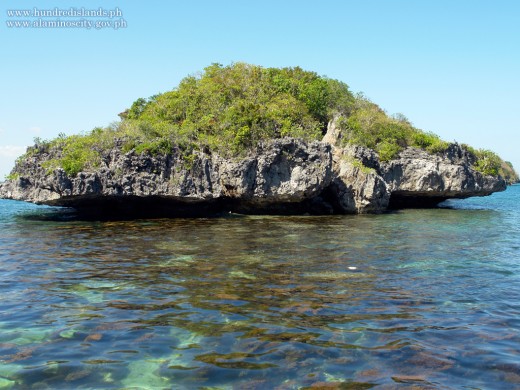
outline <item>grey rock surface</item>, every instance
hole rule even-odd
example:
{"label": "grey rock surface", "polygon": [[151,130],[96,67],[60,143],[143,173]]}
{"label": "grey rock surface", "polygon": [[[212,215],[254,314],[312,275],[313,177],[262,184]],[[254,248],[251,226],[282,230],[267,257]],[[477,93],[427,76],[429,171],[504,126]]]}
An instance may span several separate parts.
{"label": "grey rock surface", "polygon": [[448,198],[462,198],[488,195],[506,188],[505,180],[484,175],[472,169],[471,155],[455,143],[443,155],[431,155],[422,150],[410,148],[403,150],[394,161],[382,162],[374,151],[360,146],[338,147],[338,128],[331,122],[324,142],[310,142],[289,138],[272,140],[261,143],[256,150],[243,158],[227,159],[215,154],[197,154],[188,162],[176,151],[162,155],[139,154],[134,151],[124,153],[117,147],[105,153],[100,167],[92,171],[78,173],[75,177],[69,177],[62,168],[49,172],[41,165],[55,157],[59,151],[49,152],[41,151],[17,163],[13,171],[17,178],[0,184],[0,198],[13,199],[58,206],[68,206],[99,213],[114,212],[145,217],[155,215],[204,215],[217,212],[266,213],[341,213],[348,214],[385,212],[389,207],[432,206]]}
{"label": "grey rock surface", "polygon": [[388,185],[393,197],[451,198],[465,198],[473,196],[485,196],[495,192],[506,190],[506,182],[502,179],[490,176],[485,176],[471,168],[471,156],[457,144],[452,144],[444,155],[431,155],[423,150],[408,148],[402,151],[396,159],[380,164],[380,174]]}
{"label": "grey rock surface", "polygon": [[337,149],[334,154],[334,163],[336,175],[332,187],[333,192],[337,197],[337,204],[343,213],[355,213],[359,214],[370,213],[379,213],[383,212],[388,208],[390,197],[390,193],[387,185],[376,169],[370,166],[380,166],[375,154],[372,156],[375,160],[365,161],[365,157],[369,154],[369,150],[361,147],[348,147],[343,149]]}
{"label": "grey rock surface", "polygon": [[64,170],[58,169],[48,174],[41,164],[53,157],[46,154],[30,158],[20,163],[14,171],[20,177],[0,185],[0,197],[50,205],[80,207],[92,203],[92,199],[159,197],[181,203],[199,203],[207,201],[226,200],[239,205],[259,209],[278,204],[296,204],[318,196],[332,182],[332,158],[328,144],[318,142],[308,143],[296,139],[284,138],[261,143],[256,152],[243,159],[224,159],[217,155],[197,154],[189,164],[177,153],[153,156],[134,152],[122,153],[116,149],[110,151],[104,158],[104,165],[93,172],[81,172],[74,178],[68,177]]}

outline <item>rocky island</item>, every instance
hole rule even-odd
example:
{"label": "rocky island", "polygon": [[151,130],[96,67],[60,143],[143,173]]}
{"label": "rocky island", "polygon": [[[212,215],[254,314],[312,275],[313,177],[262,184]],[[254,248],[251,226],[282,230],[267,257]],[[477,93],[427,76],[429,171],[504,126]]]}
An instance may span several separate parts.
{"label": "rocky island", "polygon": [[488,195],[505,189],[507,184],[519,179],[511,165],[492,152],[444,142],[435,135],[416,128],[402,115],[390,116],[362,95],[353,95],[346,84],[297,68],[265,68],[240,63],[227,66],[214,64],[198,75],[185,78],[175,90],[145,99],[139,99],[127,110],[120,114],[121,121],[107,128],[97,128],[86,134],[67,137],[63,135],[51,141],[38,140],[17,162],[7,181],[0,184],[0,198],[21,200],[48,205],[72,207],[87,215],[133,218],[145,217],[206,216],[229,212],[251,214],[335,214],[380,213],[392,208],[415,207],[431,207],[447,199]]}

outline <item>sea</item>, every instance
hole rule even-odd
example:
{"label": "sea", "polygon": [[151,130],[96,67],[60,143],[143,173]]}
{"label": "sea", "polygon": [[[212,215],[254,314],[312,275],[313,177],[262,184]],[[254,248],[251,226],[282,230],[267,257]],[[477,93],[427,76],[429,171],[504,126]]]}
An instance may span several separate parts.
{"label": "sea", "polygon": [[0,389],[417,389],[520,389],[520,185],[488,197],[446,201],[437,209],[406,209],[379,215],[337,216],[253,216],[233,215],[210,219],[168,219],[117,221],[78,221],[70,211],[0,199]]}

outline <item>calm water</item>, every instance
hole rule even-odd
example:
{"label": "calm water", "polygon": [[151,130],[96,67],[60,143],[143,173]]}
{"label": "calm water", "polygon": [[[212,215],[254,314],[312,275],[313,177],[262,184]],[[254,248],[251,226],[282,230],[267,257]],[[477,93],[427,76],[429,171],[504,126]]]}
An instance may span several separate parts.
{"label": "calm water", "polygon": [[520,388],[520,185],[486,198],[449,202],[450,209],[410,210],[378,216],[298,217],[235,217],[211,219],[106,222],[52,221],[53,209],[10,201],[0,201],[0,389],[160,389],[164,388],[185,389],[295,389],[315,386],[360,389],[424,388],[503,389]]}

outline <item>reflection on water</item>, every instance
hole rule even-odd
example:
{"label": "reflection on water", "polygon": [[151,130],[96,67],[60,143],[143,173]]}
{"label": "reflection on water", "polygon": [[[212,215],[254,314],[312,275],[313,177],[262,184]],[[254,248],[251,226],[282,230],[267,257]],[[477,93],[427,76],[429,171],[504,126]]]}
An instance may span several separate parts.
{"label": "reflection on water", "polygon": [[345,388],[397,387],[420,388],[514,388],[520,386],[519,346],[520,308],[520,239],[517,220],[498,208],[453,210],[410,210],[379,216],[332,217],[239,217],[215,219],[137,221],[127,222],[37,221],[14,215],[19,202],[0,202],[2,231],[0,235],[0,388],[151,388],[292,389],[335,385]]}

